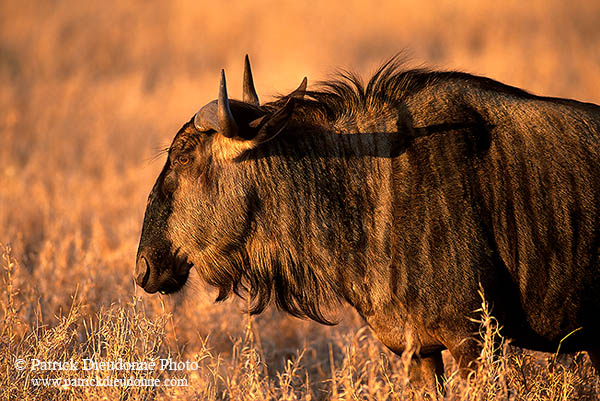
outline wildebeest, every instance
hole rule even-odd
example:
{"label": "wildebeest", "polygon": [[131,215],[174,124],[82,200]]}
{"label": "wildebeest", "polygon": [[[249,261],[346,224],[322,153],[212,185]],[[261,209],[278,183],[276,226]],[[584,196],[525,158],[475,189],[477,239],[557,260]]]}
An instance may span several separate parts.
{"label": "wildebeest", "polygon": [[246,58],[243,101],[228,100],[223,71],[218,99],[207,104],[179,130],[169,149],[167,161],[149,196],[137,258],[136,282],[148,292],[172,293],[182,288],[193,266],[205,281],[219,289],[218,301],[232,294],[249,293],[252,313],[260,313],[271,302],[290,314],[330,324],[330,309],[343,301],[353,306],[387,347],[399,354],[410,344],[415,351],[413,374],[429,381],[443,372],[441,351],[447,348],[463,369],[478,356],[479,348],[473,336],[479,327],[470,319],[481,302],[478,292],[480,285],[505,336],[521,347],[555,352],[561,339],[576,330],[561,346],[561,351],[587,350],[597,370],[600,365],[600,108],[594,104],[540,96],[489,79],[463,73],[405,69],[395,58],[382,66],[366,84],[349,72],[308,91],[305,79],[295,92],[260,106]]}

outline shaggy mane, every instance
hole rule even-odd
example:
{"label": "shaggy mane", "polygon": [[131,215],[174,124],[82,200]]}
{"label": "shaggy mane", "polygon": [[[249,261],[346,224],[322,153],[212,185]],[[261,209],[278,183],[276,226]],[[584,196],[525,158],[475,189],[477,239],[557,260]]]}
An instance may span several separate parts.
{"label": "shaggy mane", "polygon": [[[365,84],[362,78],[352,71],[342,70],[332,79],[318,82],[315,89],[307,91],[303,100],[297,100],[296,110],[300,121],[309,120],[334,124],[341,121],[352,120],[364,113],[371,112],[385,111],[398,105],[404,98],[422,90],[440,83],[452,81],[466,85],[486,90],[491,90],[520,97],[536,97],[519,88],[513,87],[488,78],[457,71],[434,71],[426,68],[406,69],[406,62],[399,56],[395,56],[383,64]],[[280,107],[286,102],[290,95],[286,95],[264,106],[276,108]]]}

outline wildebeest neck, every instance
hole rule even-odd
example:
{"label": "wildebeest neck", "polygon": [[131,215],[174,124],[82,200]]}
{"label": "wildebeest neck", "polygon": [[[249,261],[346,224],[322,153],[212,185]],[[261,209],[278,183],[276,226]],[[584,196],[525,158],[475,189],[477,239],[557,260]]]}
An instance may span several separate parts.
{"label": "wildebeest neck", "polygon": [[[265,279],[264,285],[276,285],[275,299],[279,306],[297,315],[319,315],[321,306],[334,303],[341,297],[355,304],[354,287],[368,286],[367,265],[376,261],[385,264],[390,255],[389,238],[392,222],[390,181],[391,177],[390,141],[394,138],[392,133],[342,135],[332,132],[300,132],[264,146],[259,154],[240,162],[240,169],[250,175],[243,180],[256,182],[256,198],[260,200],[260,209],[254,216],[256,222],[253,233],[247,244],[250,265],[255,277],[261,272],[271,272],[274,276]],[[351,286],[340,288],[340,284]]]}

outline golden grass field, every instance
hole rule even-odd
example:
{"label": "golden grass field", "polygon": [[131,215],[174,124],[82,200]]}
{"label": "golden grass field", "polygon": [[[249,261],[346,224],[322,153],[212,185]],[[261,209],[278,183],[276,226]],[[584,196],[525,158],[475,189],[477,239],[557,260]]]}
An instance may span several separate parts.
{"label": "golden grass field", "polygon": [[[150,296],[135,288],[132,276],[146,198],[164,161],[158,151],[168,145],[179,128],[203,105],[217,96],[219,69],[227,70],[230,96],[240,97],[244,53],[251,55],[257,88],[263,102],[295,88],[306,74],[310,83],[328,77],[337,67],[350,68],[367,77],[384,60],[401,51],[410,58],[409,65],[461,70],[487,76],[538,93],[600,103],[600,1],[451,1],[301,2],[260,0],[131,2],[2,0],[0,4],[0,315],[0,398],[7,400],[153,399],[226,400],[382,400],[421,399],[421,390],[406,385],[405,359],[392,354],[379,343],[351,309],[339,310],[340,324],[331,328],[292,318],[272,309],[251,318],[243,312],[246,305],[240,298],[213,305],[216,294],[194,277],[181,296]],[[485,344],[478,370],[465,381],[454,374],[449,354],[445,400],[545,400],[600,399],[600,385],[585,354],[565,357],[522,351],[505,344],[495,360],[492,340],[500,338],[494,321],[483,307],[481,339]],[[139,378],[187,379],[187,387],[35,386],[37,378],[81,378],[117,376],[116,372],[16,370],[16,359],[82,362],[86,358],[98,361],[156,361],[167,358],[198,363],[198,370],[127,372]]]}

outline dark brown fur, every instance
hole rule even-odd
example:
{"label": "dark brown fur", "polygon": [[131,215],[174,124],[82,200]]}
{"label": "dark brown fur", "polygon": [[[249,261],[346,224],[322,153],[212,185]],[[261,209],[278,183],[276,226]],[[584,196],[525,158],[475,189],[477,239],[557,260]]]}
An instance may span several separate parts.
{"label": "dark brown fur", "polygon": [[[400,354],[409,345],[431,370],[440,371],[440,351],[448,348],[463,369],[478,355],[477,343],[472,339],[478,327],[470,320],[481,301],[477,292],[480,284],[505,333],[515,344],[538,350],[555,351],[560,340],[574,329],[583,328],[563,342],[561,350],[598,350],[600,334],[600,107],[570,100],[539,97],[488,79],[457,72],[402,71],[394,60],[382,67],[366,86],[349,73],[296,101],[293,113],[278,136],[268,142],[236,151],[254,132],[249,128],[233,141],[214,132],[198,132],[190,120],[175,137],[166,164],[150,196],[138,256],[148,267],[145,289],[175,291],[183,285],[192,264],[207,282],[219,288],[219,299],[247,290],[253,302],[252,312],[259,313],[271,302],[289,313],[327,323],[334,317],[327,312],[342,301],[353,305],[385,345]],[[233,101],[230,107],[240,126],[281,109],[289,99],[285,98],[259,107]],[[184,165],[176,161],[183,155],[192,160]]]}

